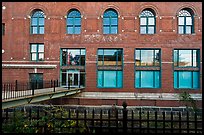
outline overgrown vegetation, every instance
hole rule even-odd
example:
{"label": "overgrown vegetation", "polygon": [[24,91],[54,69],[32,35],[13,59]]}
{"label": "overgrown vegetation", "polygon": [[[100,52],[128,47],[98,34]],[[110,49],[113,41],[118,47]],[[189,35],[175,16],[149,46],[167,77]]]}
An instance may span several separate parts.
{"label": "overgrown vegetation", "polygon": [[192,108],[194,112],[195,110],[195,113],[198,109],[196,104],[196,100],[194,100],[188,92],[184,91],[183,92],[179,94],[179,98],[181,103],[182,101],[185,105],[187,110],[190,110]]}
{"label": "overgrown vegetation", "polygon": [[32,111],[30,116],[28,116],[29,114],[20,110],[18,110],[9,114],[9,115],[13,115],[12,119],[7,120],[9,121],[3,122],[2,129],[3,133],[89,133],[90,131],[88,127],[78,121],[66,119],[68,115],[73,115],[68,113],[71,113],[67,111],[62,107],[56,107],[52,106],[48,108],[44,108],[40,113],[38,117],[37,115],[38,115],[36,111]]}

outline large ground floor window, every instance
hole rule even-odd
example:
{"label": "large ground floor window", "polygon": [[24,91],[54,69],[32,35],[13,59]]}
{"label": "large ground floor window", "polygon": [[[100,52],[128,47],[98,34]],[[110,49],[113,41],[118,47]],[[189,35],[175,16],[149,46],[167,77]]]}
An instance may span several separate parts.
{"label": "large ground floor window", "polygon": [[135,87],[138,88],[160,88],[160,71],[136,71],[135,74]]}
{"label": "large ground floor window", "polygon": [[61,73],[61,86],[64,87],[69,87],[74,88],[85,87],[85,73],[82,69],[81,71],[79,70],[62,70]]}
{"label": "large ground floor window", "polygon": [[195,89],[199,88],[199,72],[195,71],[174,71],[174,88],[188,88]]}
{"label": "large ground floor window", "polygon": [[97,87],[102,88],[122,88],[123,84],[123,78],[122,71],[105,71],[99,70],[98,73]]}

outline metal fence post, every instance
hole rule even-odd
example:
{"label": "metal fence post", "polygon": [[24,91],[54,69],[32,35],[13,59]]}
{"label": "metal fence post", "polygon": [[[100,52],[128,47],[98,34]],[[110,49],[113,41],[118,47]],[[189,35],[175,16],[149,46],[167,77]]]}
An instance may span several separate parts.
{"label": "metal fence post", "polygon": [[15,90],[17,91],[17,79],[15,82],[15,87],[16,89]]}
{"label": "metal fence post", "polygon": [[54,93],[55,91],[55,79],[54,81]]}
{"label": "metal fence post", "polygon": [[123,133],[127,133],[127,111],[126,106],[127,108],[127,103],[124,101],[122,105],[123,107]]}
{"label": "metal fence post", "polygon": [[57,81],[57,87],[59,87],[58,82],[58,78]]}
{"label": "metal fence post", "polygon": [[35,82],[33,81],[31,82],[32,86],[32,95],[34,95],[34,88]]}

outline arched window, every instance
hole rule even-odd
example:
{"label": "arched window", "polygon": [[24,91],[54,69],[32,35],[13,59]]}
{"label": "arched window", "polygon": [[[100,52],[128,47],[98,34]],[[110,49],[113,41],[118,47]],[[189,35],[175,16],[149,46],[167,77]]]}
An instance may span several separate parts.
{"label": "arched window", "polygon": [[150,9],[146,9],[142,11],[140,15],[140,34],[152,34],[156,33],[156,29],[155,25],[156,27],[156,22],[155,15],[154,11]]}
{"label": "arched window", "polygon": [[118,13],[113,9],[109,9],[105,11],[103,17],[103,34],[117,34],[118,32]]}
{"label": "arched window", "polygon": [[178,18],[178,33],[181,34],[189,34],[194,33],[194,21],[193,23],[194,18],[193,15],[194,17],[193,11],[191,9],[185,8],[181,10],[180,10]]}
{"label": "arched window", "polygon": [[31,34],[44,34],[44,12],[40,10],[35,10],[32,15],[31,20]]}
{"label": "arched window", "polygon": [[81,32],[81,14],[78,10],[74,9],[73,9],[68,13],[67,18],[67,33],[70,34],[80,34]]}

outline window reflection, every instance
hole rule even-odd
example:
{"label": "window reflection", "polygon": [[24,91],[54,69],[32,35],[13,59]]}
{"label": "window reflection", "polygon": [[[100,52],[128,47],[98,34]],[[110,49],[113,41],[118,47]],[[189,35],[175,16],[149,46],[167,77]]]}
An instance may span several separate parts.
{"label": "window reflection", "polygon": [[136,49],[135,54],[135,62],[136,66],[159,66],[160,64],[160,50],[146,50]]}
{"label": "window reflection", "polygon": [[98,65],[107,65],[111,66],[118,65],[122,65],[122,49],[99,49],[98,52]]}
{"label": "window reflection", "polygon": [[81,65],[81,66],[85,65],[85,49],[62,49],[62,66],[77,65]]}

